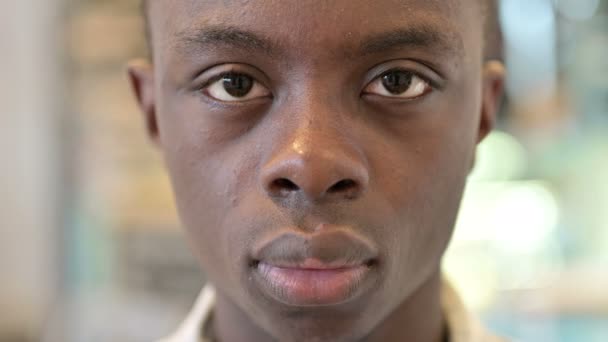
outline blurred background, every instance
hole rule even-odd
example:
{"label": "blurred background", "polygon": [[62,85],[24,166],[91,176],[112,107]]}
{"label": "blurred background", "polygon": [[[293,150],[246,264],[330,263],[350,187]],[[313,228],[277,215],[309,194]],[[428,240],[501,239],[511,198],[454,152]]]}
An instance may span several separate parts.
{"label": "blurred background", "polygon": [[[148,143],[125,77],[125,61],[145,53],[143,31],[137,0],[0,0],[0,157],[0,341],[150,341],[171,331],[186,313],[204,281],[180,231],[169,184],[157,152]],[[456,231],[444,268],[466,300],[493,330],[521,341],[607,342],[608,334],[608,0],[502,0],[501,9],[509,72],[508,99],[497,131],[480,146],[478,164],[470,177]]]}

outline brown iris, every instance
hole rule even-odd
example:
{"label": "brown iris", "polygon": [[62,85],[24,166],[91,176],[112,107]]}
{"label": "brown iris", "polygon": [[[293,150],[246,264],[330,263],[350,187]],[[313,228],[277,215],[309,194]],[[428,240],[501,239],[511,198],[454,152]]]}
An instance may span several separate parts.
{"label": "brown iris", "polygon": [[234,97],[238,97],[237,98],[246,96],[252,89],[254,84],[254,80],[250,77],[244,74],[232,73],[222,76],[222,82],[223,86],[227,93]]}
{"label": "brown iris", "polygon": [[412,73],[407,72],[403,71],[395,70],[387,73],[382,76],[382,83],[386,90],[392,94],[396,95],[401,94],[407,91],[411,85],[413,76]]}

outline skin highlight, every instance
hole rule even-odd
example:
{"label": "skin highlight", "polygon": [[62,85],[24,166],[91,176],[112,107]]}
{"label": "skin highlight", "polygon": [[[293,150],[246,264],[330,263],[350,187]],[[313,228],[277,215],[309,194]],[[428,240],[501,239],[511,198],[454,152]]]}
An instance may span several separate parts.
{"label": "skin highlight", "polygon": [[[130,64],[129,73],[150,137],[163,154],[172,181],[179,213],[189,240],[218,296],[213,327],[220,341],[441,341],[446,331],[440,307],[440,262],[452,234],[467,174],[474,163],[475,146],[491,131],[502,91],[504,71],[501,63],[486,58],[480,5],[476,0],[354,0],[310,1],[290,0],[213,1],[180,0],[151,2],[148,11],[153,50],[151,61],[137,60]],[[290,279],[312,279],[308,287],[291,283]]]}

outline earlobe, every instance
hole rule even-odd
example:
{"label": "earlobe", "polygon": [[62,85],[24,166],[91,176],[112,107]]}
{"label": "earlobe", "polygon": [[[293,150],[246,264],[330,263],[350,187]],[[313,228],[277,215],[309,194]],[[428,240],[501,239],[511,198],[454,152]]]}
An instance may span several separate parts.
{"label": "earlobe", "polygon": [[160,144],[160,136],[158,126],[154,88],[154,74],[152,65],[147,60],[141,59],[129,61],[127,68],[128,77],[139,108],[143,115],[147,132],[153,143]]}
{"label": "earlobe", "polygon": [[483,71],[482,98],[482,102],[480,122],[477,142],[479,143],[493,130],[501,103],[504,89],[505,77],[505,68],[503,63],[499,61],[493,60],[485,63]]}

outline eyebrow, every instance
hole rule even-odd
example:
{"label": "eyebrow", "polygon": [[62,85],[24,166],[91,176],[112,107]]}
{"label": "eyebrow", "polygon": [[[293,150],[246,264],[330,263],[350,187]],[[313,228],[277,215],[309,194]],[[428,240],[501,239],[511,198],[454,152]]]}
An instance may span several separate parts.
{"label": "eyebrow", "polygon": [[443,54],[450,53],[460,55],[463,53],[463,43],[459,36],[455,33],[444,30],[440,31],[429,25],[423,25],[408,28],[404,28],[379,34],[366,38],[360,48],[360,54],[364,55],[384,53],[391,50],[401,48],[426,48]]}
{"label": "eyebrow", "polygon": [[[461,55],[463,51],[463,44],[458,35],[445,30],[440,31],[429,25],[420,25],[376,34],[363,38],[359,46],[346,47],[344,54],[349,57],[385,53],[392,50],[403,48],[426,48],[442,54],[451,53]],[[253,53],[261,52],[272,57],[282,54],[287,48],[280,42],[275,41],[268,37],[232,26],[217,25],[198,29],[193,32],[183,32],[178,35],[178,42],[188,51],[223,46],[243,49]]]}
{"label": "eyebrow", "polygon": [[178,42],[187,50],[222,46],[244,49],[251,52],[263,52],[269,55],[276,55],[279,51],[278,44],[274,43],[268,38],[252,32],[243,30],[236,27],[228,26],[212,26],[189,32],[183,32],[178,35]]}

